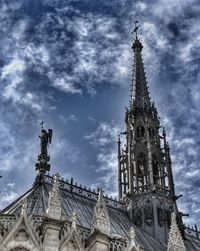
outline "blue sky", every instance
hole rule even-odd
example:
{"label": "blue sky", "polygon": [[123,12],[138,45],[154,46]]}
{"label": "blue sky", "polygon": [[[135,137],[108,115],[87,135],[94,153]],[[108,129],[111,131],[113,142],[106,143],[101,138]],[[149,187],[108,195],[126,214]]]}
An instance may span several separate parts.
{"label": "blue sky", "polygon": [[149,1],[115,0],[111,1],[101,0],[97,1],[89,0],[39,0],[35,1],[27,0],[0,0],[0,83],[1,88],[0,97],[0,167],[3,178],[1,182],[1,207],[8,204],[32,185],[36,174],[34,166],[39,152],[39,146],[40,120],[46,121],[46,127],[54,130],[53,141],[50,148],[51,160],[51,173],[59,172],[66,179],[74,178],[75,182],[94,187],[102,186],[107,193],[113,196],[117,196],[117,150],[116,146],[117,134],[124,129],[124,108],[128,105],[129,99],[133,57],[131,47],[131,32],[133,28],[133,20],[139,19],[142,27],[140,31],[144,47],[143,56],[152,99],[156,103],[161,119],[161,123],[166,129],[171,150],[177,195],[181,193],[185,196],[179,200],[179,208],[185,213],[190,213],[190,218],[185,219],[186,223],[200,223],[199,217],[200,209],[200,170],[199,166],[200,138],[199,128],[200,112],[200,91],[199,78],[200,58],[199,54],[200,40],[200,3],[196,0],[160,0]]}

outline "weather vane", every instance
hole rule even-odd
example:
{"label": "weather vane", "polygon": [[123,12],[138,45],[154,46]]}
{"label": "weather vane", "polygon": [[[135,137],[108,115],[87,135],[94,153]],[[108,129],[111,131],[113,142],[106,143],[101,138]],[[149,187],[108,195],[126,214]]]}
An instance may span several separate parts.
{"label": "weather vane", "polygon": [[136,33],[136,39],[137,37],[137,32],[140,26],[140,25],[137,24],[139,23],[138,20],[136,20],[135,22],[134,20],[135,27],[131,34]]}

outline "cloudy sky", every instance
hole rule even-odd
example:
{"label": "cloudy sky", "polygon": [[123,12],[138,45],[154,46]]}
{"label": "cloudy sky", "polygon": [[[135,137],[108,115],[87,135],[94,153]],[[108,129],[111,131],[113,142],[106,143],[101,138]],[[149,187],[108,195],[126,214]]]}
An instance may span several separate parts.
{"label": "cloudy sky", "polygon": [[94,1],[90,0],[8,0],[0,0],[0,164],[0,169],[2,174],[0,207],[7,205],[32,185],[36,174],[34,166],[39,152],[39,146],[40,120],[46,121],[46,127],[54,130],[53,141],[50,147],[51,161],[51,173],[59,172],[65,179],[69,179],[73,176],[75,181],[84,185],[93,187],[102,186],[108,194],[115,196],[117,185],[117,171],[116,144],[117,134],[124,129],[124,108],[129,101],[132,65],[131,34],[134,19],[139,19],[141,24],[140,32],[144,46],[143,56],[152,99],[156,103],[161,119],[161,123],[166,129],[171,149],[177,194],[183,193],[184,197],[179,200],[179,208],[185,213],[190,213],[190,219],[185,219],[186,223],[192,224],[196,222],[200,225],[200,169],[199,165],[200,139],[199,126],[200,116],[200,64],[200,16],[200,4],[198,0],[150,0],[146,1],[118,0],[109,1],[105,0]]}

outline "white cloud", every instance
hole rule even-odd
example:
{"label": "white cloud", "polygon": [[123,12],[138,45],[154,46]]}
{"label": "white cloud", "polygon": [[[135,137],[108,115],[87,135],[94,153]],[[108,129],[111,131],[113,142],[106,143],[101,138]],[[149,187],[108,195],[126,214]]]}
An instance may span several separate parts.
{"label": "white cloud", "polygon": [[12,190],[5,192],[7,193],[2,193],[1,198],[1,203],[0,208],[4,208],[5,206],[10,204],[11,203],[21,195],[19,194],[14,191],[10,191]]}
{"label": "white cloud", "polygon": [[63,78],[62,78],[56,77],[58,78],[55,78],[52,84],[55,87],[67,93],[71,93],[73,94],[77,93],[81,94],[82,92],[82,90],[75,87],[73,83],[74,82],[65,82],[67,81]]}
{"label": "white cloud", "polygon": [[97,127],[95,131],[85,136],[85,137],[89,142],[91,144],[98,148],[98,153],[96,156],[97,163],[96,170],[97,174],[98,172],[98,177],[95,184],[91,186],[94,187],[98,186],[103,187],[106,191],[106,193],[110,193],[109,194],[114,197],[117,197],[118,193],[117,188],[117,173],[118,169],[117,154],[117,145],[116,140],[118,135],[120,131],[120,129],[117,125],[112,122],[112,123],[105,122],[101,122]]}
{"label": "white cloud", "polygon": [[10,63],[6,65],[2,68],[2,71],[1,76],[3,80],[4,78],[13,74],[23,73],[25,69],[25,64],[24,60],[18,58],[14,58]]}
{"label": "white cloud", "polygon": [[95,131],[84,136],[84,138],[88,140],[90,144],[91,144],[97,147],[103,147],[111,143],[113,143],[114,139],[116,139],[118,134],[119,134],[120,130],[117,126],[113,125],[113,123],[110,124],[106,122],[101,122],[103,123],[100,123]]}

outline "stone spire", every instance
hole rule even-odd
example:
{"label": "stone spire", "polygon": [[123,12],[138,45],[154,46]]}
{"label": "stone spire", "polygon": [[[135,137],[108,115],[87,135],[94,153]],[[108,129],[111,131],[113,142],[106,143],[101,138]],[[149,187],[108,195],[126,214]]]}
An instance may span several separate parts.
{"label": "stone spire", "polygon": [[48,145],[51,144],[53,130],[52,129],[48,129],[48,132],[43,128],[44,122],[41,122],[41,135],[39,136],[40,140],[40,145],[41,151],[38,157],[38,161],[35,165],[37,171],[38,170],[40,175],[42,175],[46,173],[48,171],[50,171],[50,164],[48,163],[50,159],[50,156],[48,154]]}
{"label": "stone spire", "polygon": [[183,239],[181,235],[181,233],[178,227],[176,220],[176,214],[174,211],[171,215],[171,226],[169,234],[168,245],[168,251],[186,251],[186,250]]}
{"label": "stone spire", "polygon": [[[132,45],[132,47],[134,54],[133,76],[132,80],[131,91],[131,104],[132,108],[137,109],[148,109],[150,106],[150,99],[147,84],[144,68],[141,52],[142,52],[143,46],[141,42],[136,33],[136,36]],[[139,26],[136,26],[136,28],[139,28]]]}
{"label": "stone spire", "polygon": [[106,206],[102,191],[100,189],[99,193],[96,205],[95,204],[94,210],[92,224],[91,229],[91,233],[92,233],[96,230],[97,230],[102,233],[108,235],[110,235],[110,222]]}
{"label": "stone spire", "polygon": [[[169,230],[167,219],[167,215],[171,215],[175,201],[174,187],[172,173],[170,154],[169,148],[166,141],[166,132],[161,136],[160,129],[160,123],[158,113],[154,104],[150,100],[141,52],[143,48],[141,41],[136,34],[132,47],[134,55],[134,62],[132,88],[130,107],[126,109],[125,119],[126,127],[124,134],[126,137],[125,142],[125,146],[121,148],[121,139],[118,140],[118,167],[119,173],[118,177],[119,185],[119,198],[126,203],[130,216],[137,227],[141,227],[145,231],[166,243],[168,238],[166,229]],[[136,33],[139,26],[136,25],[135,29]]]}
{"label": "stone spire", "polygon": [[61,219],[61,203],[60,199],[59,184],[59,178],[60,176],[57,172],[54,176],[54,181],[52,189],[49,194],[49,198],[47,211],[47,215],[51,218],[59,220]]}
{"label": "stone spire", "polygon": [[[171,162],[169,148],[166,144],[166,132],[161,137],[159,131],[160,123],[156,107],[155,107],[154,103],[151,103],[146,80],[142,58],[141,54],[143,46],[136,33],[136,36],[132,46],[134,54],[134,62],[133,75],[131,99],[131,105],[129,109],[127,108],[125,117],[126,127],[126,139],[126,144],[125,149],[120,149],[121,142],[119,139],[118,142],[119,178],[118,176],[119,184],[119,198],[123,197],[123,194],[131,194],[141,192],[146,192],[154,189],[158,186],[165,190],[165,195],[174,196],[174,187],[171,166]],[[136,32],[139,25],[135,27]],[[163,143],[160,140],[164,138]]]}

